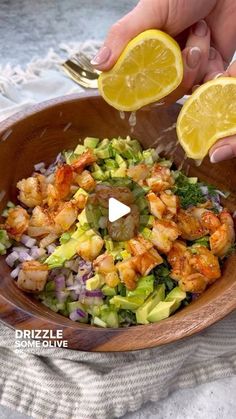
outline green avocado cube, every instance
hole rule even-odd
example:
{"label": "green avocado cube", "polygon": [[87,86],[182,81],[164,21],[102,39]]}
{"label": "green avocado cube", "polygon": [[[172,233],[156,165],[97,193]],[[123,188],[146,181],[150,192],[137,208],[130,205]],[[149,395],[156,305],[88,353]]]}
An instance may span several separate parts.
{"label": "green avocado cube", "polygon": [[127,294],[128,297],[135,296],[144,296],[146,299],[153,291],[154,282],[155,278],[154,275],[149,275],[147,276],[141,277],[138,281],[135,290],[132,291],[128,291]]}
{"label": "green avocado cube", "polygon": [[146,319],[148,315],[156,305],[165,298],[165,288],[164,284],[160,284],[162,285],[158,285],[156,289],[147,299],[136,311],[136,317],[137,323],[142,324],[147,324],[150,322]]}
{"label": "green avocado cube", "polygon": [[90,137],[86,137],[84,140],[84,146],[87,148],[95,149],[97,146],[100,140],[98,139],[100,138]]}
{"label": "green avocado cube", "polygon": [[174,301],[167,302],[165,301],[161,301],[154,307],[152,311],[148,314],[147,319],[150,322],[157,322],[167,318],[172,314],[173,307],[175,306],[176,302]]}
{"label": "green avocado cube", "polygon": [[123,297],[119,295],[115,295],[110,301],[110,304],[113,304],[116,308],[127,309],[132,311],[135,310],[142,305],[144,301],[144,297],[142,296],[127,297]]}

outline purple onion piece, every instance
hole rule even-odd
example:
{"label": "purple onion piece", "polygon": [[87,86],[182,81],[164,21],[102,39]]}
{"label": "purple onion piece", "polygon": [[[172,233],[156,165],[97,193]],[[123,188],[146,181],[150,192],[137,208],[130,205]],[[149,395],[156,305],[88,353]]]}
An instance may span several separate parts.
{"label": "purple onion piece", "polygon": [[[69,318],[74,321],[80,320],[86,316],[86,313],[84,317],[84,315],[81,315],[80,310],[82,313],[82,310],[76,309],[75,311],[74,309],[74,311],[70,313]],[[77,311],[79,310],[79,312]]]}
{"label": "purple onion piece", "polygon": [[18,260],[19,260],[19,254],[16,252],[14,251],[8,255],[5,260],[7,264],[11,267],[13,267],[15,262]]}
{"label": "purple onion piece", "polygon": [[99,289],[91,291],[86,290],[86,297],[98,297],[103,298],[104,296],[101,290]]}
{"label": "purple onion piece", "polygon": [[30,254],[24,251],[20,251],[22,252],[19,252],[19,261],[21,262],[30,261],[34,259],[29,255]]}
{"label": "purple onion piece", "polygon": [[77,311],[76,309],[78,315],[83,318],[85,318],[86,317],[86,313],[82,310],[78,308],[77,307]]}
{"label": "purple onion piece", "polygon": [[65,287],[65,277],[63,275],[59,275],[55,277],[54,282],[55,280],[56,291],[60,291],[64,289]]}
{"label": "purple onion piece", "polygon": [[64,291],[60,290],[56,290],[56,297],[59,303],[64,303],[66,300],[68,296],[68,293]]}
{"label": "purple onion piece", "polygon": [[48,254],[52,254],[54,251],[56,247],[55,245],[51,244],[52,245],[48,245],[47,248]]}
{"label": "purple onion piece", "polygon": [[12,274],[10,274],[13,279],[16,279],[18,277],[20,270],[20,266],[19,265],[10,273]]}
{"label": "purple onion piece", "polygon": [[42,173],[45,172],[45,163],[43,162],[41,162],[34,165],[34,170]]}
{"label": "purple onion piece", "polygon": [[36,239],[29,237],[31,236],[25,235],[23,234],[21,238],[21,243],[25,245],[28,248],[32,248],[34,245],[35,247],[36,241],[37,243]]}

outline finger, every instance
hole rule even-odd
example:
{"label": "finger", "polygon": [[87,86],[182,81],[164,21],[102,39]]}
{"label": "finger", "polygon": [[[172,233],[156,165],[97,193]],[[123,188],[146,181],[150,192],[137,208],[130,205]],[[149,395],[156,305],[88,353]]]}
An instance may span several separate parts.
{"label": "finger", "polygon": [[228,68],[225,73],[226,76],[236,77],[236,59]]}
{"label": "finger", "polygon": [[103,46],[98,53],[93,59],[91,63],[101,70],[107,70],[114,65],[124,48],[129,41],[144,30],[156,28],[161,29],[168,33],[172,36],[176,36],[196,22],[208,15],[215,5],[216,0],[199,0],[196,2],[191,2],[191,7],[186,6],[183,14],[182,7],[169,7],[170,2],[161,0],[140,0],[136,7],[129,13],[112,26],[105,41]]}
{"label": "finger", "polygon": [[206,73],[203,82],[206,82],[222,75],[223,75],[224,71],[224,63],[220,53],[214,48],[212,46],[210,49],[209,55],[209,59],[207,64]]}
{"label": "finger", "polygon": [[211,149],[209,153],[210,157],[210,161],[213,163],[217,163],[226,160],[236,157],[236,135],[229,137],[227,137],[218,141],[217,142]]}
{"label": "finger", "polygon": [[203,20],[197,23],[194,28],[190,31],[189,36],[187,40],[186,47],[182,52],[183,63],[184,67],[184,74],[182,82],[178,88],[172,93],[165,98],[165,103],[172,103],[182,97],[190,91],[192,91],[193,86],[195,86],[202,79],[202,75],[205,71],[205,67],[208,61],[210,45],[210,32],[208,27]]}

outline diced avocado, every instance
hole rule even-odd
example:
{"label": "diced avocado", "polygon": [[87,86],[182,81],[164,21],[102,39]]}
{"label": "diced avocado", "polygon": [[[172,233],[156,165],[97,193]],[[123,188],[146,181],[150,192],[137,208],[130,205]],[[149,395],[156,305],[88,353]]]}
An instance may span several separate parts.
{"label": "diced avocado", "polygon": [[165,287],[162,283],[161,285],[158,285],[156,289],[148,298],[136,311],[136,317],[137,323],[142,324],[148,324],[147,316],[157,304],[165,298]]}
{"label": "diced avocado", "polygon": [[145,227],[141,232],[142,236],[146,239],[150,239],[152,234],[152,230],[149,230],[151,229]]}
{"label": "diced avocado", "polygon": [[5,230],[0,230],[0,255],[2,255],[6,254],[6,250],[11,247],[11,242],[7,233]]}
{"label": "diced avocado", "polygon": [[144,149],[142,153],[145,164],[149,165],[153,165],[154,161],[155,161],[155,157],[153,153],[153,150],[151,149],[146,149],[145,151]]}
{"label": "diced avocado", "polygon": [[119,320],[117,311],[110,308],[104,310],[102,310],[101,319],[103,321],[106,323],[107,327],[111,327],[115,328],[119,327]]}
{"label": "diced avocado", "polygon": [[116,295],[110,300],[110,304],[114,304],[117,308],[133,310],[135,310],[142,305],[144,301],[144,297],[142,296],[127,297],[123,297],[119,295]]}
{"label": "diced avocado", "polygon": [[107,170],[114,170],[118,169],[119,166],[118,165],[114,159],[107,159],[105,162],[105,166]]}
{"label": "diced avocado", "polygon": [[87,148],[95,149],[97,146],[100,140],[98,139],[100,138],[90,137],[86,137],[84,140],[84,146]]}
{"label": "diced avocado", "polygon": [[109,287],[108,285],[104,285],[102,288],[102,291],[105,296],[112,296],[116,295],[116,289],[114,288]]}
{"label": "diced avocado", "polygon": [[81,213],[78,216],[78,220],[81,226],[83,226],[85,224],[89,224],[89,222],[87,218],[87,214],[85,209],[83,209]]}
{"label": "diced avocado", "polygon": [[86,282],[86,289],[90,291],[100,288],[103,285],[104,281],[104,280],[101,275],[97,274],[91,278],[89,278]]}
{"label": "diced avocado", "polygon": [[167,318],[172,314],[172,311],[176,303],[175,301],[165,302],[167,301],[160,301],[153,310],[148,314],[147,319],[150,322],[157,322]]}
{"label": "diced avocado", "polygon": [[74,151],[75,154],[79,155],[83,154],[86,150],[86,147],[81,144],[78,144]]}
{"label": "diced avocado", "polygon": [[175,303],[171,310],[171,314],[179,308],[181,303],[186,297],[187,296],[186,292],[181,290],[179,287],[176,287],[170,291],[166,297],[165,301],[170,302],[174,301]]}
{"label": "diced avocado", "polygon": [[88,194],[83,188],[79,188],[75,193],[73,196],[73,198],[77,199],[80,195],[83,195],[87,197],[88,195]]}
{"label": "diced avocado", "polygon": [[126,250],[124,250],[120,252],[120,256],[121,256],[123,260],[128,259],[131,257],[131,253],[130,253]]}
{"label": "diced avocado", "polygon": [[63,266],[63,265],[66,260],[70,260],[75,254],[78,246],[78,240],[73,238],[71,238],[68,242],[57,247],[53,253],[45,260],[45,264],[47,264],[48,265],[50,269]]}
{"label": "diced avocado", "polygon": [[127,294],[128,297],[135,296],[144,296],[145,300],[153,291],[153,287],[155,278],[154,275],[149,275],[147,276],[141,277],[138,281],[136,288],[132,291],[128,291]]}
{"label": "diced avocado", "polygon": [[59,240],[60,242],[60,244],[64,244],[68,242],[70,240],[71,236],[72,235],[68,232],[66,232],[62,234]]}
{"label": "diced avocado", "polygon": [[135,202],[138,207],[140,212],[144,211],[143,210],[148,208],[148,204],[146,198],[143,196],[139,197],[136,201],[137,202]]}
{"label": "diced avocado", "polygon": [[100,317],[95,316],[93,320],[94,325],[95,325],[106,328],[107,326],[107,325],[104,321],[99,318]]}
{"label": "diced avocado", "polygon": [[117,153],[115,153],[115,160],[119,167],[122,163],[125,163],[125,160]]}
{"label": "diced avocado", "polygon": [[111,177],[114,178],[121,178],[126,176],[127,168],[126,163],[124,162],[122,163],[121,163],[120,167],[117,169],[111,171]]}
{"label": "diced avocado", "polygon": [[112,157],[111,151],[110,151],[109,147],[103,148],[100,147],[94,150],[96,156],[100,159],[107,159],[111,157]]}

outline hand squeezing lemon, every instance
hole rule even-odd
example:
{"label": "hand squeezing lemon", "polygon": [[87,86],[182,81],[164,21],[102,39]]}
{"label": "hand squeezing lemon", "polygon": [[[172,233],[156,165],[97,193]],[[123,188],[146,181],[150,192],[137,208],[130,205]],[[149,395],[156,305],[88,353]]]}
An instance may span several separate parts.
{"label": "hand squeezing lemon", "polygon": [[[175,40],[165,33],[159,30],[147,30],[130,41],[114,66],[110,71],[104,72],[99,76],[98,85],[100,93],[109,104],[120,111],[135,111],[148,104],[161,100],[179,86],[183,77],[183,65],[181,51]],[[230,77],[222,77],[204,84],[195,91],[184,104],[177,120],[177,133],[179,141],[187,156],[194,159],[203,159],[215,142],[221,138],[236,134],[236,78]]]}

